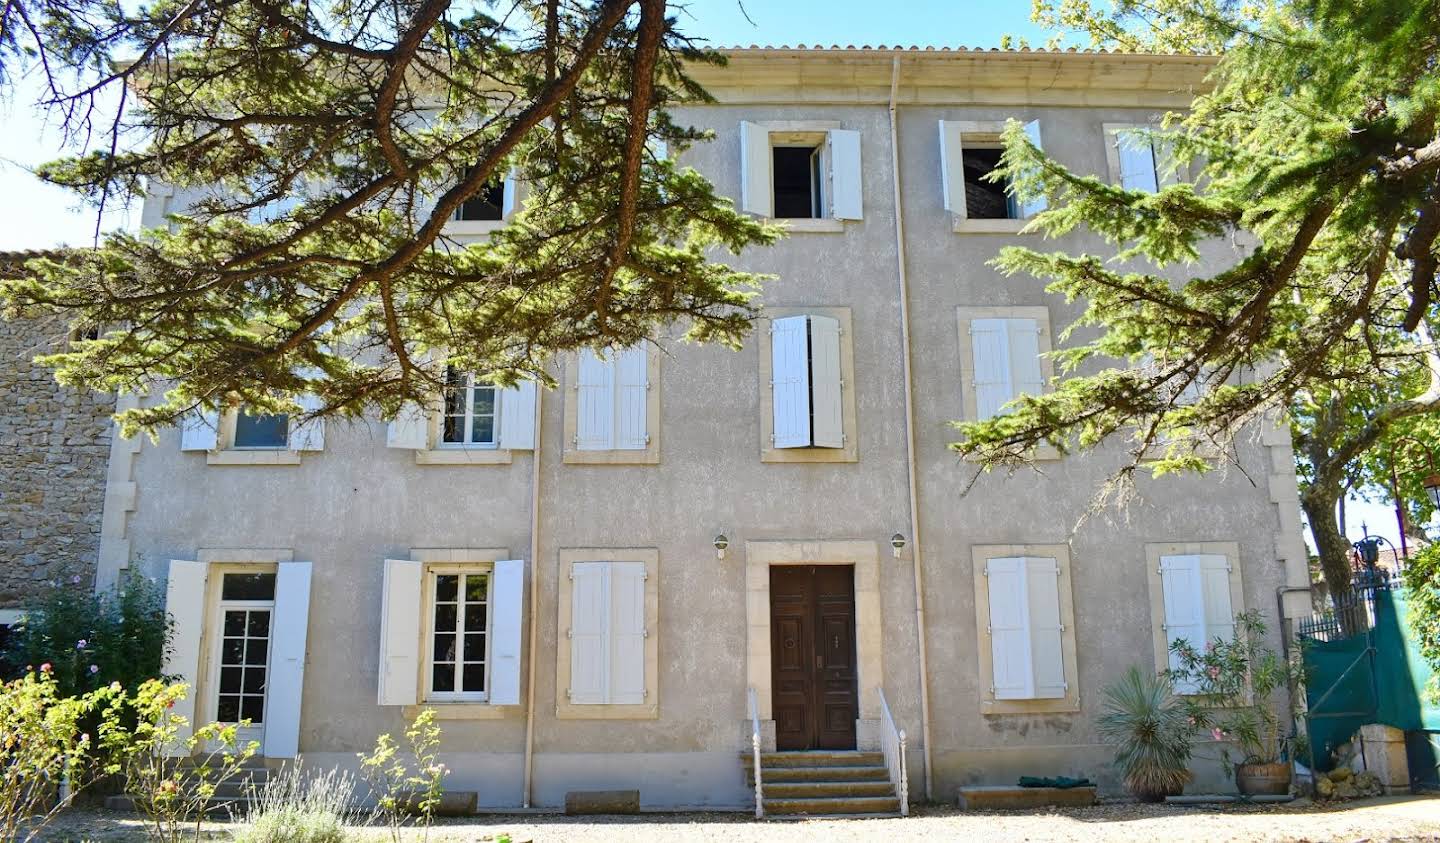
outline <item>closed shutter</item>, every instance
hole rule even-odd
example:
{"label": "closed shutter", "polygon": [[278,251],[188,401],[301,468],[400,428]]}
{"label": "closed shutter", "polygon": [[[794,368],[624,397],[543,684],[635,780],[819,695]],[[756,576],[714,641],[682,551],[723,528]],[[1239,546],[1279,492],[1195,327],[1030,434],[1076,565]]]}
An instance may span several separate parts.
{"label": "closed shutter", "polygon": [[[319,451],[324,449],[325,437],[325,420],[321,418],[313,418],[291,417],[288,442],[289,448],[296,451]],[[302,410],[302,415],[308,415],[323,409],[323,401],[316,395],[304,393],[297,400]]]}
{"label": "closed shutter", "polygon": [[771,174],[771,149],[768,129],[754,123],[742,121],[740,125],[741,179],[741,211],[763,217],[773,217],[773,196]]}
{"label": "closed shutter", "polygon": [[627,450],[644,450],[648,445],[649,439],[647,426],[648,362],[647,350],[642,346],[635,346],[615,353],[616,404],[617,410],[615,448]]}
{"label": "closed shutter", "polygon": [[378,705],[413,705],[419,703],[419,658],[421,652],[422,563],[416,561],[387,559],[385,563],[382,596],[378,688]]}
{"label": "closed shutter", "polygon": [[1012,398],[1021,394],[1038,395],[1044,392],[1044,381],[1041,368],[1038,321],[1033,319],[1017,318],[1004,320],[1010,371]]}
{"label": "closed shutter", "polygon": [[637,705],[645,702],[647,691],[645,684],[645,645],[648,632],[646,627],[645,594],[646,571],[644,562],[613,562],[609,564],[610,652],[609,703]]}
{"label": "closed shutter", "polygon": [[517,207],[518,175],[516,170],[513,168],[508,171],[503,183],[502,204],[502,219],[507,221],[515,214]]}
{"label": "closed shutter", "polygon": [[1125,189],[1143,191],[1153,193],[1158,190],[1158,179],[1155,153],[1149,138],[1134,132],[1122,130],[1113,133],[1111,140],[1115,144],[1119,166],[1120,185]]}
{"label": "closed shutter", "polygon": [[[1201,572],[1201,557],[1196,555],[1175,555],[1162,557],[1160,567],[1164,608],[1164,622],[1162,628],[1167,651],[1176,640],[1184,640],[1196,649],[1203,649],[1207,639],[1204,588]],[[1176,682],[1177,693],[1194,693],[1198,688],[1194,682]],[[1173,670],[1180,668],[1180,662],[1174,651],[1168,653],[1168,666]]]}
{"label": "closed shutter", "polygon": [[591,349],[583,349],[578,353],[576,411],[576,449],[581,450],[611,450],[615,443],[614,423],[615,419],[614,354],[608,352],[604,360]]}
{"label": "closed shutter", "polygon": [[841,448],[845,445],[842,406],[842,392],[844,387],[840,365],[841,345],[840,324],[837,319],[821,316],[811,316],[810,322],[811,388],[812,414],[812,444],[816,447]]}
{"label": "closed shutter", "polygon": [[571,565],[571,613],[569,634],[570,656],[570,686],[568,690],[569,702],[577,705],[606,703],[609,695],[610,653],[608,630],[610,615],[608,604],[609,562],[576,562]]}
{"label": "closed shutter", "polygon": [[[1029,200],[1021,205],[1020,211],[1023,218],[1033,217],[1047,208],[1047,200],[1042,196]],[[1028,122],[1024,126],[1024,130],[1031,143],[1038,149],[1044,150],[1041,140],[1040,124],[1037,120]]]}
{"label": "closed shutter", "polygon": [[831,170],[831,217],[844,220],[859,220],[863,218],[863,190],[860,131],[839,129],[828,131],[828,142]]}
{"label": "closed shutter", "polygon": [[992,658],[992,686],[995,699],[1028,699],[1033,697],[1034,686],[1030,639],[1029,600],[1026,585],[1026,560],[1021,557],[988,559],[986,565]]}
{"label": "closed shutter", "polygon": [[1204,607],[1205,643],[1209,643],[1218,640],[1228,641],[1234,638],[1235,624],[1231,596],[1231,564],[1225,555],[1205,554],[1197,556]]}
{"label": "closed shutter", "polygon": [[534,381],[525,380],[517,383],[515,387],[499,391],[499,403],[501,416],[499,430],[499,448],[516,450],[534,450],[536,427],[536,385]]}
{"label": "closed shutter", "polygon": [[219,412],[211,410],[198,410],[186,414],[180,418],[181,449],[185,451],[207,451],[215,449],[218,443]]}
{"label": "closed shutter", "polygon": [[795,316],[774,319],[771,324],[772,358],[771,382],[773,413],[773,444],[775,448],[809,447],[812,443],[811,432],[811,397],[809,343],[809,316]]}
{"label": "closed shutter", "polygon": [[1005,319],[984,318],[971,320],[970,333],[974,366],[974,387],[977,410],[977,420],[986,420],[1000,414],[1002,409],[1014,396],[1011,380],[1012,371],[1009,359],[1009,345]]}
{"label": "closed shutter", "polygon": [[1037,699],[1064,698],[1067,688],[1063,652],[1063,626],[1060,613],[1059,566],[1054,558],[1032,558],[1025,558],[1026,584],[1031,657],[1034,675],[1032,696]]}
{"label": "closed shutter", "polygon": [[524,574],[525,564],[523,560],[505,560],[495,562],[491,578],[491,657],[488,701],[494,705],[517,705],[520,699],[520,672],[524,607]]}
{"label": "closed shutter", "polygon": [[304,671],[305,667],[312,567],[310,562],[280,562],[277,567],[271,642],[270,669],[267,683],[263,755],[267,758],[292,758],[297,756],[302,705]]}
{"label": "closed shutter", "polygon": [[208,564],[195,561],[170,560],[166,588],[166,611],[171,624],[170,644],[165,654],[163,674],[189,686],[185,699],[176,701],[172,712],[186,721],[178,729],[174,742],[165,747],[165,753],[171,757],[189,754],[184,742],[192,735],[195,721],[201,658],[201,641],[204,629]]}
{"label": "closed shutter", "polygon": [[939,125],[939,144],[941,172],[942,199],[944,208],[953,214],[962,217],[966,215],[965,186],[962,152],[963,146],[960,126],[957,122],[940,120]]}
{"label": "closed shutter", "polygon": [[415,450],[422,450],[428,447],[429,423],[428,413],[423,406],[408,402],[401,407],[394,419],[388,423],[386,441],[386,447]]}

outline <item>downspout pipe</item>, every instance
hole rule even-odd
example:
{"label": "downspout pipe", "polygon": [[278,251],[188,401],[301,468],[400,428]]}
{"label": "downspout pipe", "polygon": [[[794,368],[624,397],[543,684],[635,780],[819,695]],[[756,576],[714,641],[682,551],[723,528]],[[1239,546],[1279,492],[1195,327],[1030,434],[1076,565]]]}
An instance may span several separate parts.
{"label": "downspout pipe", "polygon": [[536,665],[538,646],[537,633],[538,625],[540,522],[539,518],[543,419],[543,402],[544,388],[537,384],[535,402],[535,431],[532,455],[530,546],[530,581],[527,666],[524,765],[522,804],[525,809],[532,808],[535,703],[536,699]]}
{"label": "downspout pipe", "polygon": [[901,62],[898,54],[892,57],[892,75],[888,108],[896,243],[897,270],[902,352],[908,484],[913,579],[914,583],[922,741],[926,799],[934,799],[933,770],[929,701],[927,641],[924,601],[925,593],[923,580],[922,549],[917,485],[916,444],[907,268],[899,161],[897,114],[897,94]]}

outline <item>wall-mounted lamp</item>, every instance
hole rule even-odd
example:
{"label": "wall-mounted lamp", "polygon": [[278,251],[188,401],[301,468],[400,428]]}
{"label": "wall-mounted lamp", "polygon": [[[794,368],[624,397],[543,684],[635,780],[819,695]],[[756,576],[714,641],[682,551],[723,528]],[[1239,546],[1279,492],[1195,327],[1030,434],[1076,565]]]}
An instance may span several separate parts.
{"label": "wall-mounted lamp", "polygon": [[726,555],[726,551],[729,545],[729,540],[722,532],[714,537],[713,544],[717,553],[717,559],[723,560]]}
{"label": "wall-mounted lamp", "polygon": [[893,550],[893,554],[896,559],[900,558],[901,554],[907,543],[906,537],[902,534],[897,532],[891,536],[890,543]]}

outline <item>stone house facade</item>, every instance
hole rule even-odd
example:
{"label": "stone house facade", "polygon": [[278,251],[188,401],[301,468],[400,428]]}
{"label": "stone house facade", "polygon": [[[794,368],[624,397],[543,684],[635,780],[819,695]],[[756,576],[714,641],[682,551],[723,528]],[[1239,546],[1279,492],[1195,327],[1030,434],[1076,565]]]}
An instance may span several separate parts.
{"label": "stone house facade", "polygon": [[[1085,518],[1096,491],[1124,459],[1119,447],[1077,457],[1041,452],[1038,471],[979,475],[951,452],[952,420],[993,414],[1018,393],[1051,388],[1048,351],[1078,312],[1032,279],[1004,279],[986,264],[1037,209],[974,191],[1006,119],[1019,119],[1043,146],[1071,167],[1151,190],[1164,174],[1121,130],[1185,105],[1210,65],[1204,58],[1083,52],[733,49],[728,67],[696,69],[718,102],[679,109],[676,118],[716,133],[683,157],[748,212],[787,220],[791,236],[737,263],[779,277],[763,291],[764,318],[739,352],[658,338],[651,348],[561,355],[553,364],[560,390],[496,389],[463,374],[437,407],[390,420],[302,425],[238,414],[197,419],[153,443],[116,443],[109,468],[117,516],[106,520],[101,582],[128,564],[165,577],[178,636],[168,669],[195,682],[189,713],[202,720],[247,718],[266,758],[340,766],[429,705],[442,720],[449,788],[478,792],[481,806],[560,806],[571,791],[636,788],[645,807],[749,807],[755,795],[741,760],[757,730],[764,750],[884,752],[887,781],[903,756],[913,797],[950,798],[959,784],[1011,784],[1019,774],[1089,775],[1117,787],[1095,727],[1103,687],[1135,663],[1164,666],[1168,638],[1225,635],[1233,613],[1254,608],[1276,623],[1278,588],[1308,584],[1288,432],[1268,426],[1237,445],[1242,470],[1141,482],[1137,504]],[[482,237],[524,203],[511,184],[454,224],[455,236]],[[153,190],[144,215],[149,225],[185,199]],[[1064,248],[1103,248],[1079,233]]]}

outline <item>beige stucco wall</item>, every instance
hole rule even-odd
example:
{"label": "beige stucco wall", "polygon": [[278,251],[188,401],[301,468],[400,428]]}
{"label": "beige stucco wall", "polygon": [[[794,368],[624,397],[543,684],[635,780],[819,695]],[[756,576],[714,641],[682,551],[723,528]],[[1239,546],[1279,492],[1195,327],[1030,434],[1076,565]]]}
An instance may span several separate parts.
{"label": "beige stucco wall", "polygon": [[[864,541],[886,548],[892,532],[910,533],[888,114],[882,99],[846,104],[858,88],[809,105],[736,102],[775,98],[773,89],[723,91],[725,104],[679,110],[677,120],[715,129],[716,137],[683,159],[709,176],[722,194],[739,194],[739,120],[831,120],[862,132],[865,218],[834,233],[798,233],[770,249],[748,253],[737,264],[779,276],[763,292],[766,307],[848,307],[853,321],[856,463],[780,464],[761,461],[761,368],[755,338],[738,352],[662,340],[659,462],[653,465],[574,465],[561,461],[566,393],[547,393],[542,413],[539,587],[536,675],[536,803],[553,806],[572,788],[640,786],[645,805],[742,805],[749,799],[736,752],[746,745],[747,630],[746,543]],[[1046,148],[1072,167],[1104,172],[1103,122],[1144,122],[1154,108],[1026,106],[1024,92],[1010,93],[1015,106],[963,104],[983,97],[957,86],[948,105],[904,105],[900,110],[900,152],[911,294],[916,425],[937,797],[949,798],[958,783],[1007,783],[1020,773],[1082,773],[1114,782],[1093,726],[1102,685],[1133,663],[1153,663],[1144,547],[1155,542],[1227,541],[1239,544],[1247,606],[1274,615],[1274,590],[1286,578],[1276,540],[1289,541],[1266,479],[1289,455],[1282,437],[1242,445],[1239,457],[1256,484],[1241,473],[1140,482],[1141,499],[1124,511],[1103,510],[1079,524],[1119,457],[1105,453],[1044,463],[1042,473],[986,474],[965,494],[974,469],[949,452],[950,421],[962,416],[957,307],[1047,305],[1056,335],[1077,314],[1029,278],[1005,279],[984,264],[1016,236],[957,234],[941,206],[936,121],[1041,118]],[[379,420],[328,428],[324,452],[306,453],[298,466],[211,466],[202,454],[180,452],[174,432],[140,448],[130,473],[140,492],[126,532],[136,564],[160,572],[167,558],[194,558],[198,547],[287,546],[315,568],[300,750],[322,761],[346,764],[380,732],[401,726],[401,710],[375,706],[382,560],[419,547],[503,547],[528,558],[532,459],[525,451],[503,466],[419,466],[410,452],[387,449]],[[659,559],[659,715],[654,720],[557,720],[558,562],[562,548],[655,548]],[[972,546],[1059,544],[1070,544],[1080,712],[981,716]],[[911,553],[898,560],[882,551],[877,570],[882,683],[897,720],[910,733],[912,793],[921,794],[919,683]],[[482,804],[518,804],[524,722],[518,712],[507,718],[444,722],[453,786],[480,790]],[[710,540],[721,531],[731,539],[728,557],[717,561]],[[911,98],[946,99],[933,86]],[[1065,248],[1094,246],[1077,235]]]}

